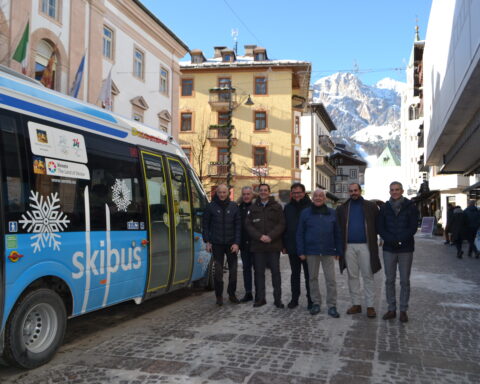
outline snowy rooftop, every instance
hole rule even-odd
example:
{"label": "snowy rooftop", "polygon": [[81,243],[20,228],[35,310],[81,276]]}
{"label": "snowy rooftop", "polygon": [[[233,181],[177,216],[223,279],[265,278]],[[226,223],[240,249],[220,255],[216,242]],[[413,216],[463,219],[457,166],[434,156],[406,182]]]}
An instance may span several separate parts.
{"label": "snowy rooftop", "polygon": [[253,56],[236,56],[235,61],[229,62],[222,61],[222,57],[205,59],[207,61],[200,63],[193,63],[189,61],[180,62],[181,68],[194,68],[217,67],[231,67],[254,66],[277,66],[300,65],[310,65],[310,63],[305,61],[295,60],[269,60],[255,61]]}

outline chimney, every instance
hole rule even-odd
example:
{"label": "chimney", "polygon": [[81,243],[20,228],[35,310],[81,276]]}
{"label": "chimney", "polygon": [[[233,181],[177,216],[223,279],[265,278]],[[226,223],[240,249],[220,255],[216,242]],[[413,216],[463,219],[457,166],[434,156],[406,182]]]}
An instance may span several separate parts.
{"label": "chimney", "polygon": [[258,46],[254,45],[244,45],[245,52],[245,56],[248,56],[253,57],[253,50]]}
{"label": "chimney", "polygon": [[226,48],[225,46],[215,46],[214,49],[214,58],[218,58],[222,56],[221,53],[222,50]]}

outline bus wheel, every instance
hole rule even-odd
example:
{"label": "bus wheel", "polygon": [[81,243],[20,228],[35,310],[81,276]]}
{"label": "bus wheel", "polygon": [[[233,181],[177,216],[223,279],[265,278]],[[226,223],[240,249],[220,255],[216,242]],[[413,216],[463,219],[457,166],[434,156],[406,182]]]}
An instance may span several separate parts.
{"label": "bus wheel", "polygon": [[64,303],[59,295],[52,290],[41,288],[28,293],[17,302],[10,316],[6,325],[4,355],[8,363],[19,367],[28,369],[37,367],[49,361],[54,355],[62,343],[65,333],[67,316]]}
{"label": "bus wheel", "polygon": [[214,283],[215,267],[215,263],[213,259],[213,257],[211,257],[208,268],[208,271],[206,279],[207,283],[206,284],[206,289],[210,291],[214,289]]}

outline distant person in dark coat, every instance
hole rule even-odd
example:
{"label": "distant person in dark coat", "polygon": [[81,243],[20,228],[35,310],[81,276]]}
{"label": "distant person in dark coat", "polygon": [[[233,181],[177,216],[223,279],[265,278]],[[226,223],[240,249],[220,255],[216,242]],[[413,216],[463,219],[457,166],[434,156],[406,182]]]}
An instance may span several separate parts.
{"label": "distant person in dark coat", "polygon": [[463,257],[462,242],[467,238],[466,234],[467,226],[467,221],[466,216],[464,212],[460,206],[456,206],[453,211],[450,228],[452,240],[456,247],[457,251],[457,257],[461,259]]}
{"label": "distant person in dark coat", "polygon": [[449,203],[447,209],[446,221],[445,228],[445,240],[444,244],[446,245],[453,244],[451,238],[451,229],[450,229],[453,212],[455,205],[451,203]]}
{"label": "distant person in dark coat", "polygon": [[217,305],[223,305],[223,269],[225,254],[227,258],[229,273],[229,281],[227,291],[230,301],[236,304],[240,302],[236,297],[237,273],[237,255],[241,238],[241,218],[239,209],[236,203],[229,200],[228,193],[228,187],[222,184],[217,187],[216,193],[211,203],[208,205],[203,217],[203,238],[206,245],[206,250],[213,253],[215,268],[214,285]]}
{"label": "distant person in dark coat", "polygon": [[266,304],[265,293],[265,270],[268,263],[271,270],[274,301],[274,305],[278,308],[284,308],[281,298],[280,252],[283,248],[282,237],[285,227],[285,221],[281,205],[270,195],[270,186],[267,184],[259,184],[259,196],[251,207],[247,216],[246,223],[246,227],[251,239],[250,248],[254,255],[256,290],[256,300],[253,307],[259,307]]}
{"label": "distant person in dark coat", "polygon": [[303,267],[308,304],[308,309],[312,308],[312,301],[310,295],[308,266],[306,260],[301,260],[297,253],[296,234],[300,215],[303,210],[311,206],[311,200],[306,194],[304,185],[300,183],[294,183],[291,187],[291,200],[284,208],[284,212],[286,227],[283,237],[284,248],[283,253],[288,253],[291,270],[291,276],[290,280],[291,286],[291,300],[288,304],[288,308],[293,308],[297,307],[301,291],[300,285],[301,281],[301,271]]}
{"label": "distant person in dark coat", "polygon": [[390,184],[390,200],[380,208],[377,224],[377,230],[384,241],[383,250],[384,265],[386,280],[386,295],[388,306],[388,310],[383,317],[384,320],[389,320],[396,317],[396,295],[395,290],[397,267],[399,268],[401,289],[400,296],[400,322],[408,322],[408,317],[407,313],[410,293],[410,276],[413,259],[414,245],[414,235],[417,231],[419,214],[415,205],[408,199],[403,196],[403,187],[401,183],[395,181]]}
{"label": "distant person in dark coat", "polygon": [[476,234],[480,226],[480,212],[476,206],[476,200],[469,200],[468,206],[464,211],[466,218],[466,239],[469,244],[468,256],[471,257],[473,252],[478,259],[479,257],[479,251],[475,245],[475,240]]}
{"label": "distant person in dark coat", "polygon": [[242,263],[244,288],[245,288],[245,296],[239,300],[243,303],[253,300],[252,287],[252,275],[254,259],[253,258],[253,254],[250,250],[250,236],[246,228],[245,222],[249,211],[252,205],[254,197],[253,189],[249,186],[244,186],[241,191],[242,195],[239,207],[241,215],[242,226],[240,247]]}

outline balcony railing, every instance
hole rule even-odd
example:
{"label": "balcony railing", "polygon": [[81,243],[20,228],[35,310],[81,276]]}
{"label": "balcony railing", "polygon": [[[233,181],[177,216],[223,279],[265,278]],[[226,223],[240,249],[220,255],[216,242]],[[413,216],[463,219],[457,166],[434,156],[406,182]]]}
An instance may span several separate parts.
{"label": "balcony railing", "polygon": [[325,151],[329,153],[333,151],[335,146],[329,135],[319,135],[319,144]]}
{"label": "balcony railing", "polygon": [[[221,162],[210,162],[208,166],[208,176],[211,177],[222,177],[226,178],[228,173],[228,167],[227,163]],[[231,176],[235,176],[236,172],[235,163],[231,162]]]}
{"label": "balcony railing", "polygon": [[209,92],[209,103],[212,109],[216,111],[227,111],[236,108],[238,105],[236,98],[236,92],[235,88],[212,88]]}
{"label": "balcony railing", "polygon": [[231,139],[233,140],[233,144],[235,144],[237,140],[237,136],[235,128],[232,124],[231,128],[227,127],[229,126],[220,125],[210,125],[208,132],[207,137],[212,143],[226,144],[228,140],[229,129],[231,129]]}
{"label": "balcony railing", "polygon": [[336,174],[336,168],[331,164],[326,156],[316,156],[315,159],[316,166],[320,168],[322,170],[327,173],[331,176],[335,176]]}

